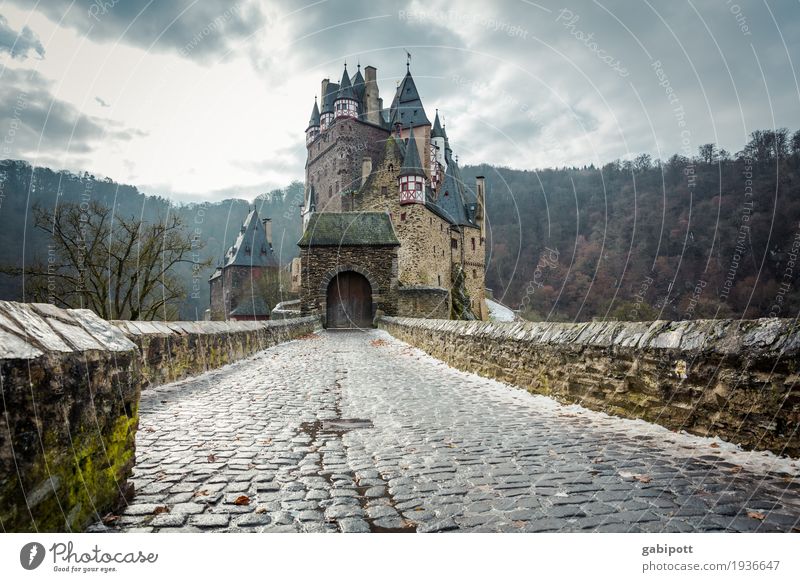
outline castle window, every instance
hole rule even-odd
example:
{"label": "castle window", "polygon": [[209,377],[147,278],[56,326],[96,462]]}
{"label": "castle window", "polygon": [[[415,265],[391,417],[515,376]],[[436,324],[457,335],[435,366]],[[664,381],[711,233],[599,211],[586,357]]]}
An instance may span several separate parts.
{"label": "castle window", "polygon": [[437,275],[438,281],[438,285],[441,286],[441,275],[439,275],[441,274]]}
{"label": "castle window", "polygon": [[451,248],[453,249],[457,249],[458,247],[458,243],[457,239],[451,239]]}
{"label": "castle window", "polygon": [[473,278],[477,278],[477,270],[475,269],[473,269]]}
{"label": "castle window", "polygon": [[445,197],[449,196],[449,191],[445,191],[444,195]]}
{"label": "castle window", "polygon": [[436,248],[434,244],[433,250],[434,258],[436,255]]}
{"label": "castle window", "polygon": [[472,237],[471,240],[472,250],[475,251],[476,249],[476,242],[474,237]]}
{"label": "castle window", "polygon": [[406,213],[401,213],[400,217],[401,221],[405,221],[406,219]]}
{"label": "castle window", "polygon": [[388,171],[391,172],[395,171],[394,170],[394,167],[392,163],[390,163],[388,167]]}
{"label": "castle window", "polygon": [[388,193],[388,187],[386,186],[382,186],[381,189],[381,194],[382,196],[386,196]]}

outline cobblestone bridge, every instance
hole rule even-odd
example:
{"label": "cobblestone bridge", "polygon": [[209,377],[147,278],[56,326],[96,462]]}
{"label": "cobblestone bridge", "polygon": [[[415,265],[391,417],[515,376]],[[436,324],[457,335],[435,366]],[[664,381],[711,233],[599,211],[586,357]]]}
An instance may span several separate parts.
{"label": "cobblestone bridge", "polygon": [[677,434],[644,422],[619,419],[554,402],[502,384],[453,369],[380,331],[339,333],[325,332],[268,349],[246,360],[197,377],[144,392],[133,482],[137,493],[126,510],[89,530],[121,529],[127,531],[289,531],[310,532],[559,531],[672,532],[695,531],[791,531],[800,526],[800,489],[796,464],[761,453],[744,453],[725,443]]}

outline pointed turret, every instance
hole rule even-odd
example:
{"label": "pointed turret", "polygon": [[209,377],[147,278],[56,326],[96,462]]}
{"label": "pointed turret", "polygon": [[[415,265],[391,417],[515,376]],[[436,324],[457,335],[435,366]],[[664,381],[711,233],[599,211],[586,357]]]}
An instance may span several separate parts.
{"label": "pointed turret", "polygon": [[365,97],[366,85],[365,80],[361,72],[360,65],[359,63],[356,75],[352,78],[352,84],[354,92],[358,101],[361,106],[362,111],[365,110],[364,95]]}
{"label": "pointed turret", "polygon": [[316,97],[315,98],[314,107],[313,107],[306,133],[307,139],[307,145],[311,144],[320,133],[320,114]]}
{"label": "pointed turret", "polygon": [[393,127],[399,123],[403,129],[407,129],[413,126],[422,126],[426,125],[430,126],[430,122],[426,115],[417,89],[413,78],[409,70],[406,75],[398,87],[390,112],[390,126]]}
{"label": "pointed turret", "polygon": [[347,71],[346,63],[339,88],[338,93],[334,102],[334,113],[336,118],[343,117],[357,117],[359,112],[358,101]]}
{"label": "pointed turret", "polygon": [[319,110],[316,95],[314,104],[310,118],[308,127],[319,127],[320,123],[320,114]]}
{"label": "pointed turret", "polygon": [[[446,170],[447,165],[445,157],[445,147],[446,135],[440,121],[437,108],[433,128],[431,131],[431,142],[435,149],[434,151],[435,159],[442,168],[442,170]],[[432,175],[439,175],[435,168],[432,168]]]}
{"label": "pointed turret", "polygon": [[408,140],[405,146],[405,151],[403,161],[398,178],[398,183],[400,191],[400,204],[406,204],[419,203],[424,204],[425,200],[425,171],[421,162],[414,134],[414,129],[412,125]]}
{"label": "pointed turret", "polygon": [[431,133],[431,138],[446,138],[440,122],[438,113],[438,109],[436,109],[436,113],[433,127]]}

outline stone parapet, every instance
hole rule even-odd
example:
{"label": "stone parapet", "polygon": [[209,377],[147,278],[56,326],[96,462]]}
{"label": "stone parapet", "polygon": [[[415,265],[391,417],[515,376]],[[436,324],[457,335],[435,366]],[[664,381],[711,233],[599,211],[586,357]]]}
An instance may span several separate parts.
{"label": "stone parapet", "polygon": [[319,319],[310,317],[279,321],[227,322],[107,322],[88,310],[57,308],[47,304],[28,304],[0,301],[0,416],[4,421],[0,434],[0,527],[7,532],[82,531],[89,523],[95,522],[132,495],[128,482],[133,466],[141,389],[157,383],[172,381],[241,359],[260,350],[314,331]]}
{"label": "stone parapet", "polygon": [[377,326],[455,367],[509,383],[565,403],[574,403],[610,414],[654,422],[672,429],[707,436],[717,436],[750,449],[763,449],[796,457],[800,455],[800,375],[800,326],[790,319],[664,321],[644,322],[526,323],[471,322],[405,318],[381,317]]}

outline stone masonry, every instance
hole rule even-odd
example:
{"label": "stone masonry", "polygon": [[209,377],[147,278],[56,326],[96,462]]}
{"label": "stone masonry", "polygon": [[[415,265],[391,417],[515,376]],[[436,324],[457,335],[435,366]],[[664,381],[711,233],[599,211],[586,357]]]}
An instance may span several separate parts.
{"label": "stone masonry", "polygon": [[458,371],[377,329],[366,332],[323,332],[274,347],[231,366],[149,391],[143,396],[134,477],[137,495],[120,514],[92,527],[92,531],[165,532],[561,532],[705,532],[709,531],[790,532],[800,522],[800,484],[797,464],[768,454],[747,452],[720,441],[672,432],[656,425],[609,416],[574,406],[565,406],[490,379]]}
{"label": "stone masonry", "polygon": [[717,436],[751,449],[767,449],[780,454],[800,456],[800,394],[799,379],[800,329],[793,320],[765,319],[748,321],[718,320],[671,322],[516,323],[518,324],[386,318],[379,320],[379,327],[456,367],[506,382],[566,403],[577,403],[588,408],[628,418],[637,418],[700,435]]}

